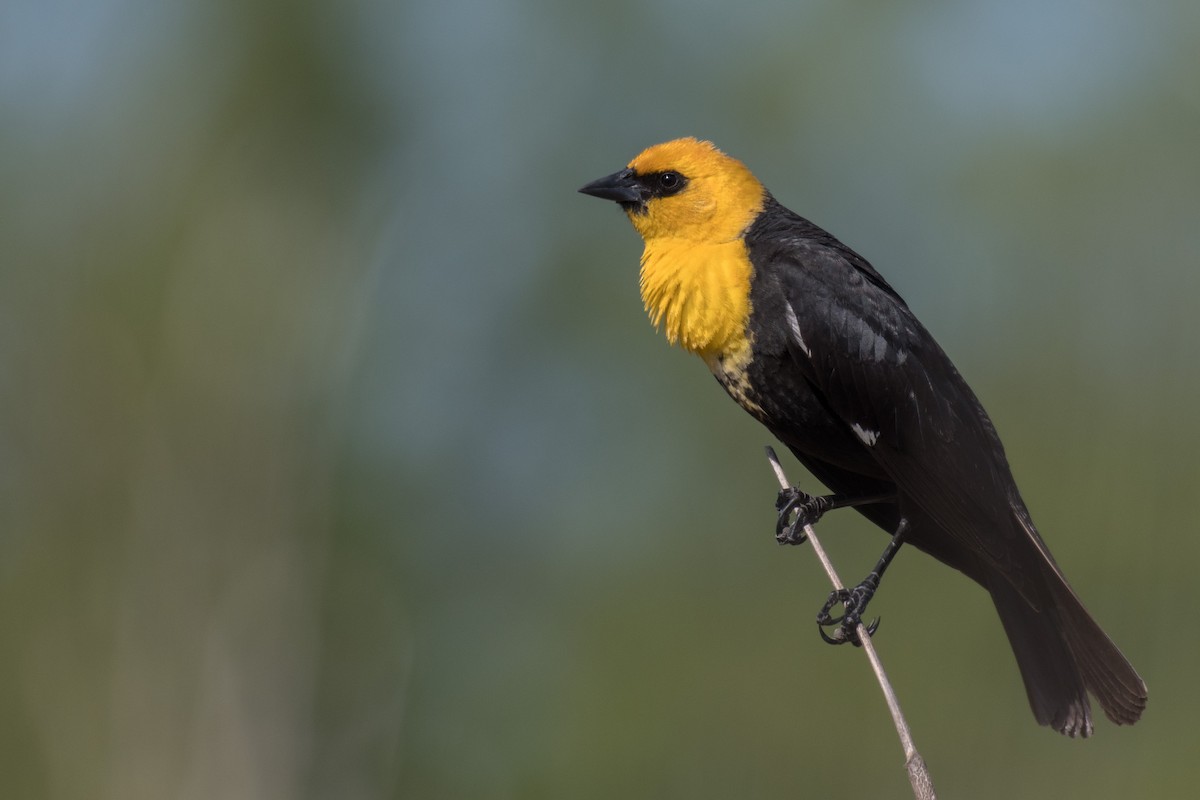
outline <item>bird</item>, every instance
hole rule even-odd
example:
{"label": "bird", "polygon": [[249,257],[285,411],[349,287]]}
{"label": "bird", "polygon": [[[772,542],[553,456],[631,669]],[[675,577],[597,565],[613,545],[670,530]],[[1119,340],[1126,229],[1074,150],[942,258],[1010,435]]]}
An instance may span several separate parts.
{"label": "bird", "polygon": [[[651,323],[672,343],[700,357],[730,397],[770,431],[832,494],[815,498],[795,488],[780,493],[777,535],[782,543],[801,544],[803,526],[835,508],[852,507],[892,537],[878,564],[857,587],[832,594],[818,615],[819,625],[841,624],[829,642],[857,641],[857,624],[896,552],[906,543],[966,575],[989,593],[1015,657],[1035,720],[1069,737],[1089,737],[1094,730],[1089,692],[1113,723],[1134,724],[1148,702],[1145,682],[1080,601],[1036,528],[1016,484],[997,430],[977,397],[935,339],[881,274],[864,258],[823,229],[780,204],[745,165],[707,141],[686,137],[650,146],[620,170],[582,186],[580,193],[617,202],[644,241],[638,287]],[[841,618],[828,613],[839,603],[845,607]]]}

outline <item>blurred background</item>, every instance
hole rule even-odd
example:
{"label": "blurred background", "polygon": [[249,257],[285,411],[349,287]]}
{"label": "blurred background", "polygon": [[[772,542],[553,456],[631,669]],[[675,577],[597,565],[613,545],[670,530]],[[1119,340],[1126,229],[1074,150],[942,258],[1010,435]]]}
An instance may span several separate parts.
{"label": "blurred background", "polygon": [[[699,361],[671,348],[647,323],[636,290],[640,242],[617,208],[575,193],[652,143],[686,134],[710,138],[754,169],[781,201],[832,231],[876,264],[938,337],[991,410],[1032,513],[1079,592],[1148,681],[1151,699],[1144,721],[1128,730],[1101,721],[1091,742],[1069,741],[1035,725],[1001,630],[983,591],[917,553],[903,553],[874,607],[884,618],[877,642],[944,797],[1184,797],[1195,793],[1200,538],[1197,534],[1200,244],[1200,6],[1193,2],[728,3],[314,0],[8,0],[0,6],[0,782],[0,796],[15,798],[506,798],[909,796],[900,747],[861,652],[821,645],[811,619],[829,590],[811,552],[773,543],[775,483],[761,452],[769,436],[725,397]],[[847,580],[864,575],[886,540],[849,513],[823,522],[824,538]]]}

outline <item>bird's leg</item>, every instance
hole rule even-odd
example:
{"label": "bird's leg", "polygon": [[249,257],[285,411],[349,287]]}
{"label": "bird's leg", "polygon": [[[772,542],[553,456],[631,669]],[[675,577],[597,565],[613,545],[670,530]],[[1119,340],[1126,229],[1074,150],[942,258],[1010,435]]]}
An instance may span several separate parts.
{"label": "bird's leg", "polygon": [[834,494],[823,496],[812,496],[797,487],[790,487],[780,491],[776,503],[778,515],[776,538],[780,544],[803,544],[807,538],[804,529],[806,525],[814,524],[827,512],[839,508],[852,507],[895,500],[897,494],[889,493],[865,496]]}
{"label": "bird's leg", "polygon": [[[882,576],[903,543],[908,524],[907,520],[902,517],[895,533],[872,570],[861,583],[850,589],[842,589],[833,591],[817,615],[817,621],[822,639],[830,644],[842,644],[850,642],[857,646],[862,646],[856,631],[867,606],[880,585]],[[866,626],[868,636],[873,636],[879,625],[877,618]],[[829,612],[837,604],[843,605],[844,613],[839,617],[832,617]],[[838,625],[832,636],[825,633],[824,626]]]}

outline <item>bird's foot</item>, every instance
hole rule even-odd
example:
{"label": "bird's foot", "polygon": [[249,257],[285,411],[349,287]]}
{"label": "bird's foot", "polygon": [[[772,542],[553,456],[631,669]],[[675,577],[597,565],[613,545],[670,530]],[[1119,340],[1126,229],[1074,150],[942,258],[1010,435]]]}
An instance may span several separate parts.
{"label": "bird's foot", "polygon": [[778,543],[796,545],[802,544],[808,539],[804,531],[805,526],[815,524],[825,512],[832,508],[833,504],[830,498],[810,495],[796,487],[790,487],[780,491],[776,503],[778,514],[776,537]]}
{"label": "bird's foot", "polygon": [[[858,632],[858,628],[862,621],[862,615],[878,587],[878,579],[873,572],[861,583],[851,589],[842,589],[833,591],[817,615],[817,622],[822,639],[829,644],[840,645],[848,642],[858,646],[862,645]],[[873,636],[881,621],[877,618],[865,626],[867,636]],[[830,611],[839,604],[843,606],[843,615],[836,617],[831,616]],[[826,626],[837,626],[832,635],[825,632]]]}

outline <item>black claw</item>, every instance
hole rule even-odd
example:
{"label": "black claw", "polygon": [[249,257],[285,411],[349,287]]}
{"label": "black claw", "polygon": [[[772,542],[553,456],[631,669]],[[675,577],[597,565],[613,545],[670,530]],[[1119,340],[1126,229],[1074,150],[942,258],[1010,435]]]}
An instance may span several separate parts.
{"label": "black claw", "polygon": [[775,505],[777,510],[781,515],[792,510],[797,502],[801,502],[807,495],[795,487],[790,487],[780,490]]}
{"label": "black claw", "polygon": [[776,538],[779,543],[796,545],[804,543],[807,539],[804,527],[813,524],[829,509],[830,502],[827,498],[810,495],[795,487],[780,490],[776,503],[776,508],[779,513],[776,532]]}
{"label": "black claw", "polygon": [[[841,645],[849,642],[857,646],[862,646],[858,633],[858,626],[863,623],[861,616],[874,592],[875,587],[869,580],[850,590],[844,589],[832,591],[817,616],[818,629],[822,639],[829,644]],[[865,627],[868,636],[873,636],[879,627],[880,618],[876,618]],[[834,618],[830,613],[833,607],[840,604],[844,607],[844,614]],[[832,636],[826,634],[824,628],[837,626]]]}
{"label": "black claw", "polygon": [[802,544],[807,538],[802,526],[797,526],[796,522],[791,521],[792,514],[799,505],[803,503],[807,495],[794,487],[790,487],[780,491],[776,501],[776,507],[778,514],[776,533],[777,542],[781,544]]}
{"label": "black claw", "polygon": [[838,645],[846,643],[847,639],[842,628],[838,628],[835,632],[835,637],[831,637],[825,633],[824,627],[818,626],[818,631],[821,637],[827,644],[834,645]]}
{"label": "black claw", "polygon": [[827,600],[822,607],[817,616],[817,624],[823,626],[829,626],[836,625],[844,621],[845,615],[834,618],[829,613],[835,605],[842,605],[848,608],[852,598],[851,594],[848,590],[842,589],[831,592]]}

